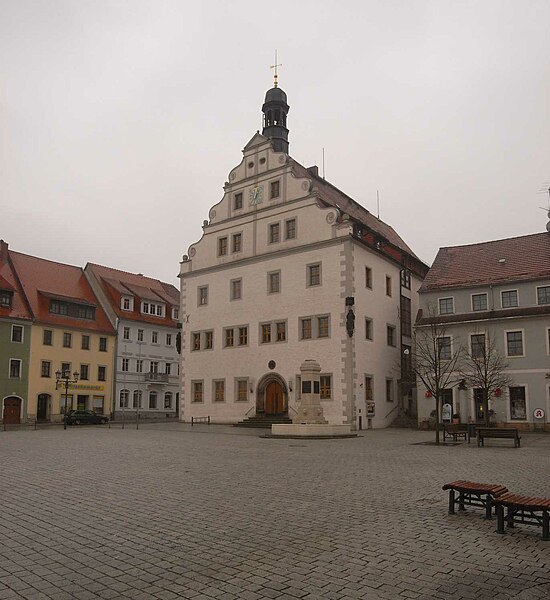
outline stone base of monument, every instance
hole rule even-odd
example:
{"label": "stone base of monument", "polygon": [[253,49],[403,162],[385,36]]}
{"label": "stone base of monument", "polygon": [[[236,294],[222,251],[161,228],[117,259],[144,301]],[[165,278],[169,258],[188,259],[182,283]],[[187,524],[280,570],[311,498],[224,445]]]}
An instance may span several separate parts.
{"label": "stone base of monument", "polygon": [[267,437],[296,438],[332,438],[357,437],[357,433],[351,431],[351,425],[313,424],[273,424],[271,430],[271,434]]}

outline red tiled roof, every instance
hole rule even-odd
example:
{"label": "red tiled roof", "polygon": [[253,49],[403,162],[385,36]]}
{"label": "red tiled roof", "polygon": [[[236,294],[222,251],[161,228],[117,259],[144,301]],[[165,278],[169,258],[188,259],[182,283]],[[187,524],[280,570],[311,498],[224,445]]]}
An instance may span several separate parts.
{"label": "red tiled roof", "polygon": [[[179,291],[172,285],[153,278],[146,277],[140,274],[135,274],[96,264],[88,263],[86,269],[90,269],[94,274],[105,292],[114,311],[119,318],[156,324],[160,324],[170,327],[176,327],[177,322],[171,319],[171,312],[170,307],[179,307]],[[163,318],[141,314],[140,309],[140,302],[135,302],[133,311],[121,310],[121,299],[123,295],[133,296],[137,299],[167,304],[166,316]]]}
{"label": "red tiled roof", "polygon": [[[28,302],[36,319],[41,322],[63,327],[114,333],[114,330],[93,292],[81,268],[19,253],[9,250],[9,256]],[[50,296],[80,303],[95,306],[95,320],[91,320],[53,314],[49,310],[49,300]]]}
{"label": "red tiled roof", "polygon": [[530,235],[487,242],[469,245],[441,248],[436,257],[432,267],[423,282],[420,291],[424,292],[437,289],[463,287],[469,287],[541,279],[550,277],[550,233],[545,232]]}
{"label": "red tiled roof", "polygon": [[8,260],[4,262],[0,261],[0,289],[13,292],[11,308],[0,306],[0,318],[4,317],[22,319],[32,319],[32,315],[28,308],[14,272]]}

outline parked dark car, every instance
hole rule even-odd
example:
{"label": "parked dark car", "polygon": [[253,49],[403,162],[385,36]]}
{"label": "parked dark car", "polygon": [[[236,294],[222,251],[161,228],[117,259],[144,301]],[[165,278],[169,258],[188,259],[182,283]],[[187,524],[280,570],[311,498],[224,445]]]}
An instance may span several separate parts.
{"label": "parked dark car", "polygon": [[106,423],[110,420],[107,416],[98,414],[93,411],[86,410],[84,411],[71,411],[67,416],[67,425],[93,424],[102,424]]}

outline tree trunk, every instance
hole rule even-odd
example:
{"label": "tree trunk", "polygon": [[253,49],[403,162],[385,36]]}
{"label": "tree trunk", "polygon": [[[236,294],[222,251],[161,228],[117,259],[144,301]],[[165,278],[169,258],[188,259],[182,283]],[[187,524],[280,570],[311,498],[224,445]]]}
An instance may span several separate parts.
{"label": "tree trunk", "polygon": [[439,397],[436,393],[436,421],[435,425],[436,437],[436,444],[439,445],[440,443],[440,406]]}
{"label": "tree trunk", "polygon": [[488,402],[488,395],[489,397],[488,391],[485,387],[483,390],[483,405],[484,423],[486,427],[489,427],[490,423],[489,411]]}

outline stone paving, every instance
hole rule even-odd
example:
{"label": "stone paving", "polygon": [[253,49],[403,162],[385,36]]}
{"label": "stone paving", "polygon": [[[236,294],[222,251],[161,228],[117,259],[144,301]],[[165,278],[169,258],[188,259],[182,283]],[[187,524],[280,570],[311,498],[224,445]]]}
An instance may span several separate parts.
{"label": "stone paving", "polygon": [[141,430],[92,427],[0,432],[0,599],[59,600],[71,599],[194,600],[430,599],[527,600],[550,598],[550,542],[542,542],[537,528],[522,525],[502,536],[495,534],[495,521],[485,521],[479,508],[457,516],[447,516],[447,495],[440,488],[445,482],[461,479],[500,483],[525,494],[550,496],[550,436],[524,434],[521,449],[514,449],[510,441],[488,441],[485,449],[466,444],[444,447],[417,444],[433,438],[433,433],[392,429],[365,433],[361,438],[342,440],[289,440],[259,439],[258,432],[222,426],[167,424],[142,425]]}

